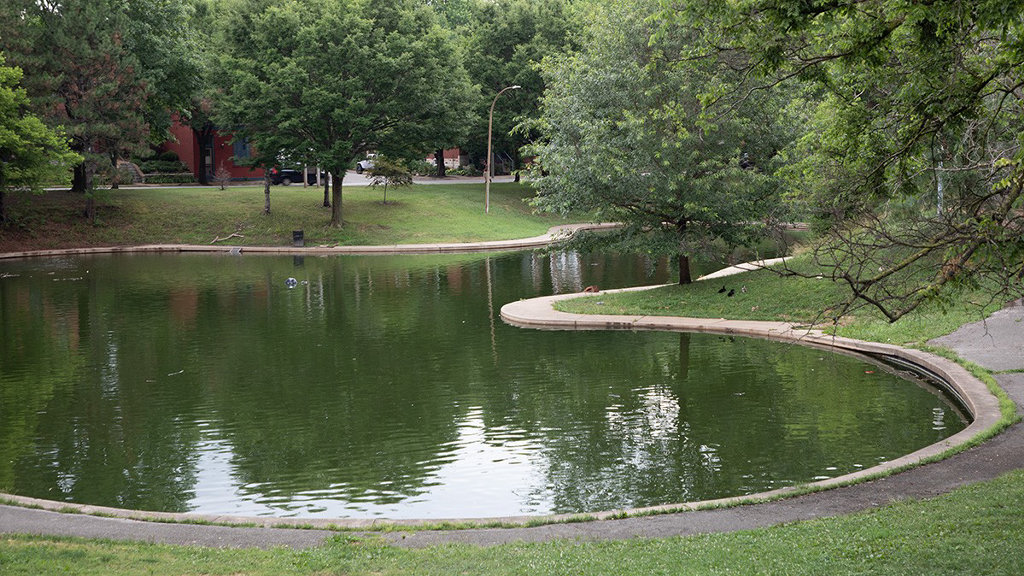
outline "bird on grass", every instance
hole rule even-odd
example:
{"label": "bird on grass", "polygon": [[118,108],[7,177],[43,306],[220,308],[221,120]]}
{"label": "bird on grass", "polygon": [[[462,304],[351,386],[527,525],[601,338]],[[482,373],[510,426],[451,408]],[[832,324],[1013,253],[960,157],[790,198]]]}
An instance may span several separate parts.
{"label": "bird on grass", "polygon": [[725,293],[727,289],[726,286],[722,285],[724,286],[719,290],[718,291],[719,294],[724,293]]}
{"label": "bird on grass", "polygon": [[734,296],[736,290],[730,289],[727,294],[727,297],[731,297]]}

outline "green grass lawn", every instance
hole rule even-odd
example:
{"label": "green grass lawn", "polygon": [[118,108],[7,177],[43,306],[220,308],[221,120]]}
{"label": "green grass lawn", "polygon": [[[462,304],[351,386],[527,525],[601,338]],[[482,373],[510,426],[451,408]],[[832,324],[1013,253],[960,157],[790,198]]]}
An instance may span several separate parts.
{"label": "green grass lawn", "polygon": [[[840,285],[825,278],[784,276],[766,269],[714,280],[700,281],[687,285],[672,285],[644,291],[620,293],[606,293],[558,302],[555,307],[566,312],[600,314],[654,315],[793,322],[802,325],[814,325],[840,335],[858,339],[907,345],[922,345],[929,339],[950,333],[963,324],[983,319],[999,308],[1000,304],[992,301],[981,292],[962,292],[953,295],[954,301],[944,306],[937,303],[925,305],[896,323],[889,323],[878,311],[862,305],[835,322],[837,304],[843,302],[849,293]],[[810,272],[810,264],[798,258],[787,265],[804,273]],[[723,287],[735,291],[732,297],[718,291]]]}
{"label": "green grass lawn", "polygon": [[341,574],[364,575],[516,575],[617,574],[640,575],[734,574],[827,575],[865,574],[880,575],[961,575],[965,574],[1014,575],[1024,573],[1024,517],[1020,507],[1024,499],[1024,472],[1018,472],[927,501],[891,504],[875,511],[738,533],[690,537],[589,543],[563,542],[506,545],[487,548],[456,545],[404,551],[376,543],[340,537],[322,547],[309,550],[227,550],[58,538],[10,537],[0,540],[0,573],[8,575],[67,574],[90,575],[208,574],[239,575]]}
{"label": "green grass lawn", "polygon": [[95,226],[83,219],[84,197],[64,191],[49,192],[41,196],[15,197],[12,212],[20,225],[0,231],[0,251],[157,243],[210,244],[215,238],[241,234],[223,244],[279,246],[291,245],[293,230],[304,230],[307,245],[380,245],[406,243],[483,241],[529,237],[544,233],[551,226],[568,223],[553,215],[536,214],[524,200],[533,192],[524,184],[503,183],[491,185],[491,213],[484,214],[484,188],[482,184],[441,184],[419,185],[388,191],[388,203],[383,205],[383,190],[376,187],[344,187],[342,207],[345,225],[342,229],[329,228],[330,208],[324,208],[322,188],[272,186],[270,215],[263,215],[264,196],[262,186],[230,187],[223,191],[215,187],[128,189],[98,192],[98,220]]}

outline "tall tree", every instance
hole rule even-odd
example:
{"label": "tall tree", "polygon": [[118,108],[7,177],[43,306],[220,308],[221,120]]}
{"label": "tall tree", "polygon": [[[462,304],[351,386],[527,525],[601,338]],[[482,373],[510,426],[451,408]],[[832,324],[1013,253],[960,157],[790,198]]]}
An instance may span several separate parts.
{"label": "tall tree", "polygon": [[432,10],[415,0],[382,3],[363,0],[315,0],[308,2],[243,0],[230,6],[225,66],[230,75],[222,89],[219,104],[230,103],[220,121],[247,135],[255,148],[283,153],[293,160],[321,166],[333,175],[331,226],[343,226],[342,179],[349,166],[370,151],[380,151],[396,158],[426,147],[444,117],[436,96],[445,92],[446,86],[460,70],[449,35],[440,29]]}
{"label": "tall tree", "polygon": [[1024,1],[937,0],[929,3],[882,0],[799,1],[795,0],[742,0],[726,3],[703,0],[665,2],[664,29],[698,29],[705,43],[697,50],[703,56],[730,54],[747,75],[748,82],[737,90],[718,93],[720,105],[727,108],[750,94],[796,79],[814,82],[822,96],[815,112],[815,133],[804,139],[794,156],[804,159],[794,174],[795,187],[814,210],[826,239],[817,252],[819,263],[832,268],[833,277],[851,287],[847,306],[871,305],[893,322],[925,302],[959,287],[985,285],[994,298],[1015,298],[1024,293],[1024,152],[1020,119],[1024,111]]}
{"label": "tall tree", "polygon": [[[192,135],[200,147],[210,147],[217,129],[213,116],[213,106],[216,94],[222,82],[223,73],[217,65],[217,56],[219,48],[224,45],[223,38],[225,27],[218,17],[220,13],[218,9],[221,3],[216,0],[191,0],[190,23],[188,31],[192,40],[184,44],[188,51],[191,67],[195,68],[194,82],[195,90],[188,95],[189,100],[183,107],[171,109],[178,111],[177,120],[191,129]],[[208,155],[199,153],[196,169],[198,183],[206,185],[211,182],[217,167],[208,165]]]}
{"label": "tall tree", "polygon": [[125,3],[126,17],[125,44],[138,63],[138,75],[148,88],[144,111],[144,116],[149,128],[149,141],[154,144],[165,142],[170,136],[169,130],[172,116],[189,110],[204,84],[204,49],[197,26],[205,26],[206,5],[195,0],[134,0]]}
{"label": "tall tree", "polygon": [[780,102],[751,98],[727,116],[709,117],[700,98],[705,89],[727,82],[731,75],[726,61],[684,59],[693,39],[685,29],[662,34],[647,16],[658,8],[654,0],[597,3],[588,14],[584,48],[579,54],[546,60],[544,70],[547,83],[539,126],[546,138],[531,149],[539,157],[536,172],[537,206],[562,213],[574,211],[594,212],[600,219],[623,222],[625,226],[612,234],[586,237],[579,241],[675,255],[679,263],[679,283],[690,283],[689,257],[711,251],[714,243],[750,244],[752,239],[767,232],[777,219],[777,189],[773,174],[786,133],[779,128]]}
{"label": "tall tree", "polygon": [[520,148],[532,140],[535,135],[526,130],[512,131],[521,120],[536,118],[545,84],[538,65],[545,57],[570,51],[575,47],[580,24],[570,0],[539,1],[535,0],[477,0],[473,5],[473,16],[466,29],[465,63],[472,82],[480,87],[480,96],[476,105],[477,122],[463,148],[475,161],[486,161],[488,112],[497,93],[508,86],[519,85],[521,89],[504,93],[494,111],[493,134],[493,149],[511,155],[518,169],[520,162]]}
{"label": "tall tree", "polygon": [[28,95],[20,86],[22,72],[19,68],[4,66],[4,57],[0,53],[0,228],[8,222],[9,216],[4,202],[8,192],[37,191],[48,182],[62,179],[70,166],[80,159],[70,151],[64,134],[47,128],[40,119],[30,112]]}
{"label": "tall tree", "polygon": [[[460,65],[454,65],[452,74],[442,93],[435,96],[437,101],[436,114],[438,130],[431,137],[430,148],[434,153],[438,178],[446,177],[446,167],[444,161],[444,149],[466,146],[465,145],[473,127],[479,125],[480,119],[475,104],[480,100],[480,87],[472,84]],[[457,62],[464,62],[465,41],[473,13],[472,8],[472,0],[425,0],[426,4],[432,8],[440,17],[441,26],[451,35],[452,42],[459,51],[454,57]]]}
{"label": "tall tree", "polygon": [[469,25],[472,19],[473,9],[472,0],[423,0],[424,4],[430,7],[442,17],[444,26],[453,29],[459,29]]}
{"label": "tall tree", "polygon": [[71,141],[71,148],[84,159],[76,169],[73,189],[86,196],[85,214],[91,220],[95,220],[94,177],[100,167],[121,153],[142,148],[148,135],[145,113],[150,92],[129,42],[131,24],[124,3],[113,0],[65,3],[12,0],[13,5],[2,13],[4,27],[3,46],[13,63],[28,71],[24,83],[36,110],[48,125],[64,127]]}

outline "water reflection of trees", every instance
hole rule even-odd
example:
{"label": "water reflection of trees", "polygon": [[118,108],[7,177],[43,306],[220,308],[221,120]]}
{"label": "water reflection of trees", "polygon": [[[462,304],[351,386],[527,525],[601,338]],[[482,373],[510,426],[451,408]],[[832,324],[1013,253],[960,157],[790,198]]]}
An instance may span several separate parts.
{"label": "water reflection of trees", "polygon": [[[166,421],[149,399],[161,392],[154,381],[150,363],[166,357],[160,330],[148,331],[145,338],[118,337],[123,325],[117,312],[124,293],[82,270],[69,270],[55,276],[45,273],[14,283],[3,283],[3,330],[15,329],[0,351],[5,374],[19,362],[23,362],[22,378],[0,385],[0,394],[15,398],[0,405],[5,413],[0,418],[0,436],[19,435],[25,442],[16,446],[3,446],[4,462],[13,461],[13,469],[3,483],[3,489],[45,498],[149,509],[181,509],[189,495],[190,429]],[[188,395],[169,394],[171,403],[187,401]],[[8,410],[32,414],[28,417],[9,417]],[[144,361],[121,362],[123,356]]]}
{"label": "water reflection of trees", "polygon": [[[703,336],[627,333],[525,331],[494,322],[501,304],[570,285],[600,284],[603,288],[663,281],[669,272],[657,262],[588,255],[550,259],[530,253],[498,257],[388,258],[112,258],[86,259],[66,274],[84,279],[58,284],[44,274],[0,282],[4,334],[0,362],[28,376],[0,387],[0,439],[4,455],[19,454],[13,470],[0,467],[0,481],[22,493],[102,504],[172,510],[189,508],[205,470],[199,449],[211,442],[230,449],[228,482],[249,498],[287,509],[298,494],[385,505],[428,492],[458,447],[468,422],[481,428],[474,440],[498,447],[513,439],[544,442],[547,447],[533,462],[542,473],[526,498],[543,509],[578,510],[645,504],[715,492],[743,492],[792,478],[794,449],[815,469],[831,466],[836,452],[849,452],[850,434],[872,447],[931,441],[936,432],[877,424],[884,413],[909,421],[934,418],[930,408],[883,401],[892,385],[820,387],[821,370],[838,383],[853,382],[864,369],[805,349]],[[790,412],[797,402],[811,408],[811,418]],[[79,348],[61,357],[62,344],[73,340]],[[869,451],[854,457],[868,465],[877,455]],[[294,289],[284,285],[289,276],[300,281]]]}

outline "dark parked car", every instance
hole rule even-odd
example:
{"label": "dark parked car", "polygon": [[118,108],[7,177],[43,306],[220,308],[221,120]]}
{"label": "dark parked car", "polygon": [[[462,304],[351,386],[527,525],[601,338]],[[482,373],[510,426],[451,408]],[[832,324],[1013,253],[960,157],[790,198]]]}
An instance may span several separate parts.
{"label": "dark parked car", "polygon": [[[290,169],[272,168],[270,177],[271,183],[275,185],[289,185],[293,183],[301,183],[303,180],[303,173],[301,169]],[[315,172],[310,172],[308,176],[307,184],[316,184],[316,176]]]}

